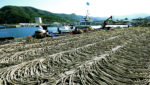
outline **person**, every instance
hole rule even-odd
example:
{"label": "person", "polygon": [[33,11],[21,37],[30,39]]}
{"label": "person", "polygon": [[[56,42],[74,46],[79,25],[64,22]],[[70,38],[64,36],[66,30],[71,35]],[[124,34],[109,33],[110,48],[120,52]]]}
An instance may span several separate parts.
{"label": "person", "polygon": [[71,23],[70,25],[70,29],[72,30],[73,29],[73,25]]}
{"label": "person", "polygon": [[60,31],[59,26],[57,30],[60,35],[61,33],[61,29]]}
{"label": "person", "polygon": [[106,27],[107,23],[106,19],[103,24],[102,29],[104,29]]}
{"label": "person", "polygon": [[75,31],[77,31],[77,27],[75,27]]}

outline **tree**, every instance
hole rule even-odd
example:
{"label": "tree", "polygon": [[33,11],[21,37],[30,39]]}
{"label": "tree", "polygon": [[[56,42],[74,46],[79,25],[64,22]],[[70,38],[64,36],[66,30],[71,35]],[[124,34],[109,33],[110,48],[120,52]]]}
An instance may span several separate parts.
{"label": "tree", "polygon": [[123,19],[126,20],[128,20],[128,18]]}
{"label": "tree", "polygon": [[77,16],[73,14],[71,15],[65,15],[65,17],[57,16],[60,14],[56,14],[49,12],[41,10],[31,7],[26,7],[10,6],[6,6],[0,9],[0,24],[3,24],[7,22],[9,24],[25,23],[35,22],[34,18],[37,17],[42,17],[43,21],[42,19],[43,23],[47,23],[48,25],[48,23],[57,22],[69,22],[78,21],[76,20],[75,20],[74,16]]}

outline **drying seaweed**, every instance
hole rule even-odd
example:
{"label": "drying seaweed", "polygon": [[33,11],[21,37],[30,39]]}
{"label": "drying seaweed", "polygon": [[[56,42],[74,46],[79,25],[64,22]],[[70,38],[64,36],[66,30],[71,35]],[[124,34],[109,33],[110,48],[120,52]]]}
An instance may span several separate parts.
{"label": "drying seaweed", "polygon": [[99,85],[134,85],[139,84],[144,85],[149,84],[149,69],[150,43],[149,45],[150,39],[150,29],[145,27],[146,28],[140,28],[132,28],[120,29],[105,31],[95,31],[81,34],[77,35],[70,35],[62,36],[55,38],[33,39],[29,41],[20,39],[13,42],[0,45],[0,54],[1,52],[0,59],[0,84],[3,85],[41,85]]}

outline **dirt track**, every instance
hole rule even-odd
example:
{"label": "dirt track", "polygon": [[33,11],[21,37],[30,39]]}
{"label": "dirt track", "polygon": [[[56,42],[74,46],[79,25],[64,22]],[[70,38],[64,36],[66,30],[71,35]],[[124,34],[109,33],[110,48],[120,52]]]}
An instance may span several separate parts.
{"label": "dirt track", "polygon": [[143,28],[133,28],[119,29],[107,31],[98,31],[92,32],[76,35],[71,35],[63,36],[56,38],[46,38],[39,40],[34,39],[29,41],[15,41],[11,43],[0,45],[0,85],[8,85],[12,84],[23,85],[78,85],[149,85],[149,80],[150,76],[149,75],[150,49],[150,28],[147,27]]}

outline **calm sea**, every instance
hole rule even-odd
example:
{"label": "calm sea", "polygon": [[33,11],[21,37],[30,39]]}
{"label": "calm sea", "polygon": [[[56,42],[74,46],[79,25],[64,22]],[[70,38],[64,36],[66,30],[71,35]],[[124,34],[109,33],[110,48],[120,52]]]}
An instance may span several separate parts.
{"label": "calm sea", "polygon": [[[36,31],[40,29],[39,27],[24,27],[20,28],[14,28],[0,29],[0,37],[14,37],[15,38],[26,37],[34,34],[35,32]],[[57,27],[48,27],[48,29],[50,32],[57,33]],[[68,29],[66,29],[62,27],[59,29],[63,32],[65,32],[69,31],[69,27]]]}
{"label": "calm sea", "polygon": [[0,37],[14,37],[15,38],[26,37],[30,35],[33,35],[35,31],[36,31],[41,28],[37,27],[23,27],[21,28],[10,28],[4,29],[0,29]]}

